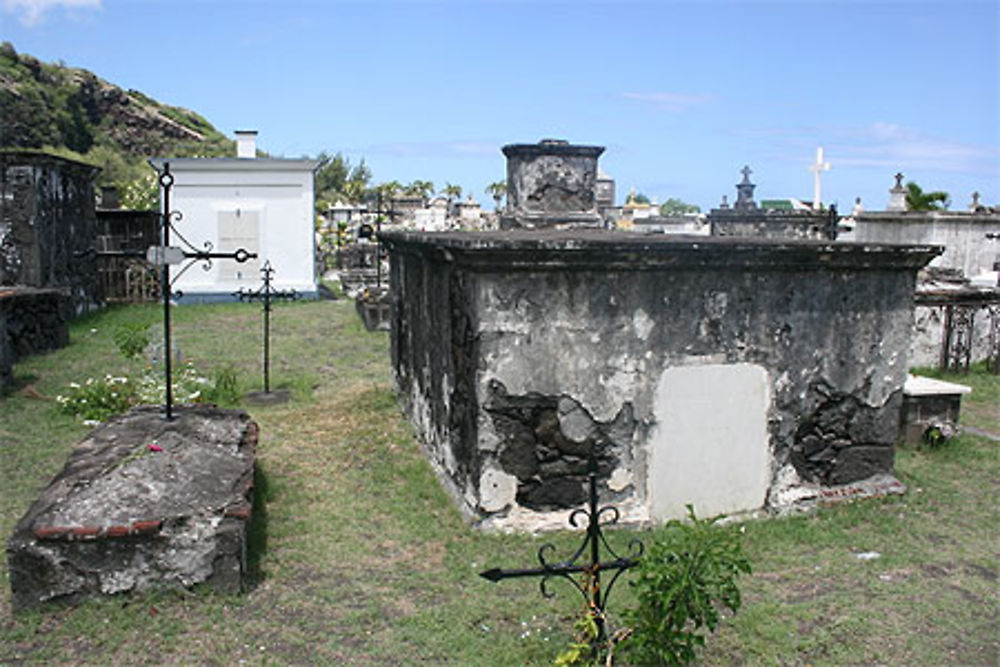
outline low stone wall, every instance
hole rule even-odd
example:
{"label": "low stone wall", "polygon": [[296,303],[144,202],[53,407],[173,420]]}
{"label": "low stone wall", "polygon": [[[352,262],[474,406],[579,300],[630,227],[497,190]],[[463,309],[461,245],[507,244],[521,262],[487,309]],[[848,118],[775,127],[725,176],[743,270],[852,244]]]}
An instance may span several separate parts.
{"label": "low stone wall", "polygon": [[708,218],[712,236],[725,236],[784,239],[834,240],[837,235],[837,224],[838,218],[835,209],[817,212],[810,211],[714,209],[709,213]]}
{"label": "low stone wall", "polygon": [[935,244],[944,246],[944,252],[932,262],[932,266],[960,270],[966,277],[971,278],[996,269],[994,265],[1000,258],[1000,238],[989,239],[988,235],[1000,235],[1000,214],[940,211],[928,212],[866,212],[856,215],[853,240],[864,243]]}
{"label": "low stone wall", "polygon": [[160,407],[139,407],[98,427],[74,449],[63,471],[53,480],[19,522],[7,546],[14,609],[21,610],[49,601],[71,599],[94,594],[110,594],[167,586],[189,587],[203,582],[221,591],[239,592],[247,572],[247,550],[257,426],[245,412],[201,406],[179,407],[173,421],[164,420]]}
{"label": "low stone wall", "polygon": [[11,363],[32,354],[53,350],[65,346],[69,342],[68,319],[73,311],[69,297],[60,291],[19,287],[15,288],[0,288],[0,306],[5,322],[4,330]]}
{"label": "low stone wall", "polygon": [[461,234],[384,233],[392,264],[392,356],[395,387],[445,483],[469,518],[497,527],[558,526],[581,499],[585,459],[593,450],[599,458],[602,501],[616,501],[630,521],[658,520],[683,515],[685,502],[693,502],[700,515],[741,512],[837,493],[821,491],[883,476],[879,488],[900,488],[890,479],[913,312],[915,273],[941,250],[926,246],[888,246],[718,238],[654,237],[581,230]]}
{"label": "low stone wall", "polygon": [[4,389],[12,383],[13,354],[6,331],[6,310],[2,304],[2,292],[0,292],[0,396],[2,396]]}
{"label": "low stone wall", "polygon": [[[964,344],[968,343],[970,364],[1000,358],[1000,341],[996,340],[1000,332],[1000,290],[993,290],[991,294],[985,294],[986,290],[980,290],[980,294],[973,294],[975,299],[963,298],[963,294],[947,295],[918,293],[914,318],[914,333],[911,343],[909,358],[911,367],[943,368],[953,364],[943,358],[947,332],[948,307],[962,311],[967,326],[953,325],[951,348],[955,347],[959,332]],[[953,311],[953,322],[958,322]]]}

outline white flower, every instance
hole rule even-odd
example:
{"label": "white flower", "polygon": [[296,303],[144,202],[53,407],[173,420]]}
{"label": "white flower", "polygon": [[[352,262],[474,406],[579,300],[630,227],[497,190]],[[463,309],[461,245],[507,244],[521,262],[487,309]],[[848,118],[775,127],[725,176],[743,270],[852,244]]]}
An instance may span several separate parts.
{"label": "white flower", "polygon": [[69,384],[70,388],[77,389],[78,389],[82,386],[81,385],[75,382],[70,382]]}
{"label": "white flower", "polygon": [[82,423],[87,426],[96,426],[101,424],[102,422],[98,420],[89,419],[85,419]]}

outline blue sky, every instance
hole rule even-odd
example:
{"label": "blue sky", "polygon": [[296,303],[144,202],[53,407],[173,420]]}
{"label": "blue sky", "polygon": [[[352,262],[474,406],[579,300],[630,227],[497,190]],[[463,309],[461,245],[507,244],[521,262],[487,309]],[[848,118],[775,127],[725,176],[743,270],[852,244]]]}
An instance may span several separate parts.
{"label": "blue sky", "polygon": [[607,147],[600,166],[616,179],[620,200],[631,187],[661,201],[674,196],[708,210],[727,194],[732,202],[743,164],[751,165],[758,198],[813,198],[812,174],[806,169],[821,145],[833,169],[823,175],[823,200],[848,211],[858,195],[868,210],[884,209],[897,170],[926,189],[948,190],[955,208],[965,208],[974,189],[990,204],[1000,204],[1000,2],[994,0],[783,2],[650,2],[396,1],[349,2],[234,0],[0,0],[0,39],[11,41],[19,52],[91,70],[108,81],[201,113],[220,130],[258,129],[260,149],[288,158],[340,151],[355,164],[363,157],[378,181],[432,180],[438,188],[453,182],[486,203],[485,186],[506,176],[500,146],[552,137]]}

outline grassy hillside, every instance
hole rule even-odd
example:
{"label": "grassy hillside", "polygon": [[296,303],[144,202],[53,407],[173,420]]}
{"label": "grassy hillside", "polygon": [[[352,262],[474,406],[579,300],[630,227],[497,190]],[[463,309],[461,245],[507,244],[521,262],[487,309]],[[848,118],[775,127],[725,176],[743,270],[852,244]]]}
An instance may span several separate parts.
{"label": "grassy hillside", "polygon": [[[3,122],[0,126],[0,149],[41,150],[91,163],[103,168],[98,183],[102,185],[118,185],[122,192],[125,206],[141,205],[152,178],[145,158],[158,155],[201,156],[233,155],[233,143],[202,117],[193,111],[160,103],[135,90],[124,90],[86,70],[41,62],[28,54],[19,54],[8,41],[0,44],[0,106],[3,110]],[[130,197],[140,197],[139,201],[130,201]]]}

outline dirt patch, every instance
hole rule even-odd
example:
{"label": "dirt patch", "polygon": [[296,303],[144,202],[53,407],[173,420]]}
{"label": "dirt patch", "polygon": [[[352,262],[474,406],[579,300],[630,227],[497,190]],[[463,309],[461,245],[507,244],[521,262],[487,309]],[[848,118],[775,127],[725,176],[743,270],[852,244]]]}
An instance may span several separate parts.
{"label": "dirt patch", "polygon": [[968,573],[979,577],[987,581],[994,582],[998,579],[998,574],[996,570],[985,567],[972,563],[963,563],[963,569]]}

